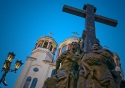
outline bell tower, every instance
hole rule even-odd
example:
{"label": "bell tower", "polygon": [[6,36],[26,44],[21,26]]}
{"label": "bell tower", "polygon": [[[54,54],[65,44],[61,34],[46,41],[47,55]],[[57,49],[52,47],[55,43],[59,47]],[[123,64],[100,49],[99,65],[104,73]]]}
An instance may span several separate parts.
{"label": "bell tower", "polygon": [[43,84],[46,79],[47,78],[51,76],[51,73],[54,68],[55,70],[55,66],[53,62],[55,52],[57,47],[57,43],[56,42],[52,37],[48,36],[44,36],[38,39],[34,49],[33,50],[31,54],[31,56],[27,57],[26,62],[22,71],[14,87],[15,88],[42,88]]}

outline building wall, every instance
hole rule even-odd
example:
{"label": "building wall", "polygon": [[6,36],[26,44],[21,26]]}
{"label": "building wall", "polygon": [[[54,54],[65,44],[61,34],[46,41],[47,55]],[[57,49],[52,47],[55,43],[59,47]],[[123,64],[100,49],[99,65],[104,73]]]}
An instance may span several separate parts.
{"label": "building wall", "polygon": [[29,74],[30,67],[31,67],[33,62],[35,59],[36,58],[28,57],[26,62],[22,71],[15,84],[14,88],[22,88],[23,85],[27,77],[28,72]]}
{"label": "building wall", "polygon": [[[46,64],[42,61],[46,59],[47,60],[52,61],[53,57],[51,54],[50,55],[52,56],[48,56],[47,53],[50,53],[47,49],[39,48],[38,48],[34,51],[32,52],[36,52],[31,55],[31,56],[26,62],[21,74],[19,77],[17,82],[14,88],[23,88],[24,85],[27,78],[27,77],[31,77],[32,79],[34,78],[38,78],[38,82],[37,83],[36,88],[40,88],[44,85],[43,84],[47,77],[49,77],[51,72],[49,71],[52,69],[49,64]],[[34,72],[33,70],[36,66],[39,70],[38,72]],[[32,59],[31,57],[35,57],[37,59],[32,60]],[[31,80],[29,87],[30,87],[32,81]]]}
{"label": "building wall", "polygon": [[[23,88],[24,85],[27,78],[28,77],[32,77],[32,79],[35,78],[38,78],[38,80],[37,84],[35,88],[42,88],[43,85],[45,80],[49,77],[51,77],[52,71],[54,68],[55,70],[55,63],[52,62],[54,57],[54,56],[53,52],[48,49],[49,48],[37,47],[38,46],[36,43],[36,46],[34,50],[33,49],[32,53],[30,57],[27,57],[27,60],[21,73],[14,87],[15,88]],[[70,47],[69,45],[73,42],[79,42],[79,38],[75,37],[70,37],[72,38],[68,38],[59,45],[58,49],[60,50],[59,54],[57,54],[57,57],[61,54],[64,46],[68,47],[66,49],[66,50]],[[42,40],[44,41],[45,40],[50,38],[48,37],[46,38],[45,36],[43,39],[39,39],[38,42]],[[118,70],[122,71],[120,67],[121,66],[116,66],[116,70]],[[38,72],[34,72],[34,70],[32,69],[37,68],[40,70]],[[28,88],[30,88],[30,86],[32,82],[32,81],[31,79],[31,81]],[[55,44],[54,48],[58,47]],[[115,58],[117,57],[114,57],[115,62],[116,62]],[[122,73],[121,76],[123,77]],[[51,42],[53,42],[52,39]],[[45,42],[41,43],[44,44],[44,43]]]}

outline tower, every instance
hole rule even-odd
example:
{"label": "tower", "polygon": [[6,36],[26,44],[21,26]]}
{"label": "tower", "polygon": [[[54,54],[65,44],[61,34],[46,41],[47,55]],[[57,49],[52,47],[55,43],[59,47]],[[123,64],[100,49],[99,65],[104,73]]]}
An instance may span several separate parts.
{"label": "tower", "polygon": [[80,40],[81,39],[75,36],[71,37],[70,37],[65,40],[59,45],[58,50],[57,57],[62,53],[67,50],[70,50],[70,46],[72,42],[79,42]]}
{"label": "tower", "polygon": [[[57,61],[59,58],[58,58],[64,51],[69,50],[71,49],[71,44],[72,44],[72,42],[76,42],[79,43],[81,39],[77,37],[70,37],[63,41],[59,46],[58,48],[58,53],[57,53]],[[49,78],[44,82],[44,85],[43,88],[54,88],[56,84],[57,80],[55,79],[55,76],[54,76],[54,78]],[[65,79],[65,77],[67,77],[68,75],[66,75],[66,73],[63,71],[63,68],[62,68],[62,72],[61,69],[60,70],[61,72],[60,72],[60,75],[57,74],[56,75],[61,76],[63,78],[59,79],[59,80]],[[65,57],[63,55],[61,60],[63,61],[63,60],[66,60],[67,59],[68,62],[68,59],[67,58],[65,59]],[[55,75],[53,74],[55,69],[52,70],[52,76]],[[64,88],[60,86],[60,88]],[[74,64],[74,61],[73,60],[70,60],[73,61]],[[69,72],[69,71],[66,71],[66,72]],[[62,75],[64,75],[62,76]],[[59,62],[60,62],[60,61]],[[64,62],[65,63],[65,62]],[[67,62],[66,63],[67,63]],[[56,64],[55,65],[56,65]],[[60,65],[61,65],[61,64]],[[68,65],[69,66],[69,65]],[[61,66],[60,66],[61,67]],[[58,72],[58,71],[57,71]],[[66,81],[66,80],[65,80]],[[64,83],[65,84],[65,83]]]}
{"label": "tower", "polygon": [[47,77],[50,77],[51,73],[51,72],[55,67],[53,63],[54,55],[57,47],[57,43],[56,42],[52,37],[48,36],[44,36],[40,38],[39,38],[34,49],[33,50],[30,57],[27,57],[26,62],[22,71],[14,87],[15,88],[42,88],[43,84]]}

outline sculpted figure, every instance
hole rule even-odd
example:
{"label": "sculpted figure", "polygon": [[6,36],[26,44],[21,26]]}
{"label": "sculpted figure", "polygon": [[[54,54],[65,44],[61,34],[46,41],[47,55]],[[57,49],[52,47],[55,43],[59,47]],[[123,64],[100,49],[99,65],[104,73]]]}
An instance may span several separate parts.
{"label": "sculpted figure", "polygon": [[[71,45],[71,49],[66,51],[60,55],[57,59],[56,64],[56,73],[57,81],[56,88],[76,88],[77,78],[78,65],[78,61],[81,56],[79,53],[79,46],[77,42],[72,42]],[[61,67],[60,65],[61,63]]]}
{"label": "sculpted figure", "polygon": [[[92,48],[92,52],[85,54],[82,58],[81,65],[81,69],[79,73],[80,74],[78,82],[77,88],[120,88],[120,84],[121,80],[119,78],[117,81],[117,78],[121,77],[119,76],[119,72],[114,71],[115,67],[115,63],[113,59],[113,54],[109,50],[103,49],[102,48],[99,44],[94,44]],[[119,83],[115,83],[117,82],[119,81]]]}

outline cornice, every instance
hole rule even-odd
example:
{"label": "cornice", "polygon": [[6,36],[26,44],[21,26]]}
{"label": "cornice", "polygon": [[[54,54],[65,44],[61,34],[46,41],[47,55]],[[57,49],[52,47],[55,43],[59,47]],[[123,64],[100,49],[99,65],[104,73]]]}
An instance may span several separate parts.
{"label": "cornice", "polygon": [[47,60],[43,60],[44,63],[47,64],[54,66],[56,65],[52,62]]}
{"label": "cornice", "polygon": [[26,62],[28,60],[33,61],[38,59],[36,58],[27,56],[29,57],[26,58]]}

